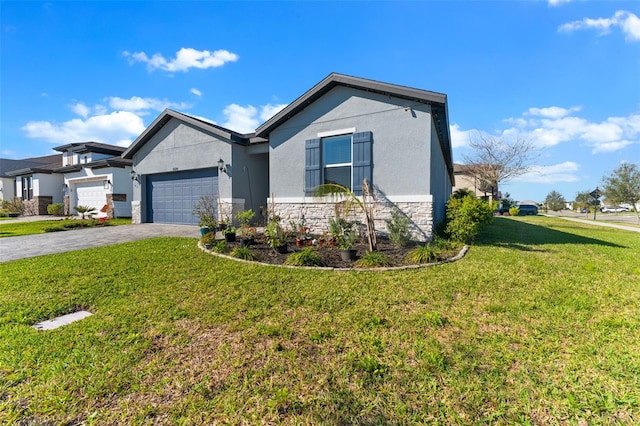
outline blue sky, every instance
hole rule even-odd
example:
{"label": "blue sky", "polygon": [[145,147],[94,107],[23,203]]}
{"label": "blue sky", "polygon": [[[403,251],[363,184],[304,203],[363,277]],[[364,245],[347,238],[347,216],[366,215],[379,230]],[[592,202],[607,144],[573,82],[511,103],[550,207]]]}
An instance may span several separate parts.
{"label": "blue sky", "polygon": [[333,71],[447,94],[455,161],[461,162],[470,138],[483,134],[506,138],[525,137],[538,147],[538,156],[531,172],[501,187],[516,199],[542,200],[553,189],[572,200],[577,191],[591,190],[623,161],[640,163],[640,3],[636,1],[532,1],[314,2],[91,2],[0,2],[0,157],[21,158],[50,154],[54,146],[89,140],[128,146],[166,107],[208,119],[238,132],[249,132]]}

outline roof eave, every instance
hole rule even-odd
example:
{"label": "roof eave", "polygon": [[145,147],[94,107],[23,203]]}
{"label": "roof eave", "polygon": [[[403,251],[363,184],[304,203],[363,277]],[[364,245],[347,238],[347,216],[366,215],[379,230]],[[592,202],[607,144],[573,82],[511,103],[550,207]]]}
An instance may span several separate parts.
{"label": "roof eave", "polygon": [[361,90],[392,96],[399,98],[427,104],[439,104],[446,105],[446,96],[445,94],[418,89],[371,80],[336,73],[332,73],[295,100],[285,108],[257,128],[255,134],[259,137],[268,138],[270,132],[301,111],[317,99],[336,86],[352,87]]}
{"label": "roof eave", "polygon": [[130,147],[121,154],[122,159],[132,159],[134,154],[165,125],[173,118],[183,121],[204,131],[215,134],[230,141],[235,142],[248,144],[247,138],[243,135],[221,127],[211,123],[206,122],[170,109],[165,109],[145,130],[130,146]]}

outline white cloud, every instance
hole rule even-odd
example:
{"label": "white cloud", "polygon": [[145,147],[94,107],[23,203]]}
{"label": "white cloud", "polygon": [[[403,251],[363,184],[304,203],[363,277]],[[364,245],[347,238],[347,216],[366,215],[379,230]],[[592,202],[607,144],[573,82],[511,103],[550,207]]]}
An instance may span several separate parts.
{"label": "white cloud", "polygon": [[576,162],[567,161],[559,164],[548,166],[535,166],[530,169],[529,172],[514,179],[513,181],[551,184],[561,182],[576,182],[581,179],[576,174],[580,167]]}
{"label": "white cloud", "polygon": [[191,88],[190,91],[190,93],[194,94],[195,96],[200,97],[202,96],[202,92],[196,88]]}
{"label": "white cloud", "polygon": [[[581,117],[576,116],[577,112],[581,111],[581,107],[564,108],[555,106],[543,108],[530,108],[520,116],[503,120],[512,126],[502,131],[496,136],[510,139],[517,136],[529,139],[539,148],[551,147],[565,142],[576,141],[591,148],[593,154],[617,151],[634,144],[640,144],[640,114],[634,114],[624,117],[610,117],[601,122],[593,122]],[[455,123],[450,129],[453,148],[468,146],[469,138],[481,133],[478,129],[463,130]]]}
{"label": "white cloud", "polygon": [[568,3],[572,1],[573,0],[548,0],[549,7],[550,6],[558,6],[564,3]]}
{"label": "white cloud", "polygon": [[74,105],[71,105],[71,110],[76,114],[84,118],[86,118],[90,112],[90,108],[84,104],[82,103],[78,103]]}
{"label": "white cloud", "polygon": [[287,106],[289,104],[278,104],[274,105],[270,104],[268,104],[261,107],[260,118],[262,122],[266,121],[275,115]]}
{"label": "white cloud", "polygon": [[579,106],[572,107],[568,109],[554,106],[550,107],[544,108],[529,108],[525,115],[539,116],[547,118],[559,118],[567,116],[573,112],[580,111],[581,107]]}
{"label": "white cloud", "polygon": [[452,146],[454,148],[458,148],[468,146],[471,138],[471,134],[475,130],[470,130],[466,131],[462,130],[458,124],[450,125],[450,134]]}
{"label": "white cloud", "polygon": [[43,139],[52,143],[63,144],[74,142],[91,141],[116,144],[127,146],[131,141],[145,130],[145,126],[140,116],[128,111],[115,111],[108,114],[96,115],[84,119],[76,118],[58,124],[47,121],[30,121],[20,129],[26,133],[27,137]]}
{"label": "white cloud", "polygon": [[175,58],[168,60],[158,53],[155,54],[150,57],[144,52],[137,52],[131,53],[127,51],[123,52],[123,55],[128,58],[130,63],[142,62],[147,64],[149,71],[159,69],[170,72],[176,72],[180,71],[185,72],[192,68],[204,69],[222,66],[228,62],[235,62],[240,58],[237,54],[224,50],[218,50],[211,52],[207,50],[199,51],[192,48],[181,48],[176,54]]}
{"label": "white cloud", "polygon": [[181,110],[190,108],[191,104],[171,102],[165,99],[149,98],[145,98],[134,96],[128,99],[117,97],[110,97],[105,99],[109,104],[112,109],[117,110],[136,112],[140,114],[144,114],[144,112],[149,110],[162,111],[167,108]]}
{"label": "white cloud", "polygon": [[254,131],[259,124],[257,117],[258,110],[253,106],[249,105],[245,107],[235,104],[230,104],[222,111],[227,120],[221,126],[241,133],[249,133]]}
{"label": "white cloud", "polygon": [[254,132],[261,122],[265,121],[284,108],[286,104],[275,105],[269,104],[261,106],[259,109],[251,105],[245,107],[235,104],[229,104],[223,111],[226,120],[221,126],[240,133],[249,133]]}
{"label": "white cloud", "polygon": [[626,41],[640,41],[640,18],[632,12],[619,10],[611,18],[586,18],[579,20],[566,23],[559,27],[557,31],[566,32],[572,32],[577,30],[590,29],[598,31],[600,35],[605,35],[610,33],[612,28],[619,27],[625,36]]}

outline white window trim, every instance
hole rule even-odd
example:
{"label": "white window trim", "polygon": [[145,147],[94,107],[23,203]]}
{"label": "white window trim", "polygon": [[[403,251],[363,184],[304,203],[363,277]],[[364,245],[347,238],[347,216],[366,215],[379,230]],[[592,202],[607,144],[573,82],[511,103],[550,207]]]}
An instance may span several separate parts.
{"label": "white window trim", "polygon": [[349,128],[337,130],[328,131],[322,132],[318,132],[317,135],[318,138],[322,138],[341,135],[352,134],[356,132],[356,128],[355,127],[353,128]]}

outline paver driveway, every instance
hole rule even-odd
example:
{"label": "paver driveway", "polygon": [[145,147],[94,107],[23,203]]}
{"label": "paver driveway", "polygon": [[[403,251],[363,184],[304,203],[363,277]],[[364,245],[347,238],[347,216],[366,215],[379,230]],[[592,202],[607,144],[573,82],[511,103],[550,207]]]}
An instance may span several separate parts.
{"label": "paver driveway", "polygon": [[108,245],[162,236],[175,236],[199,238],[200,234],[199,228],[195,226],[179,225],[147,224],[126,225],[72,230],[34,235],[0,238],[0,262],[15,260],[26,258]]}

